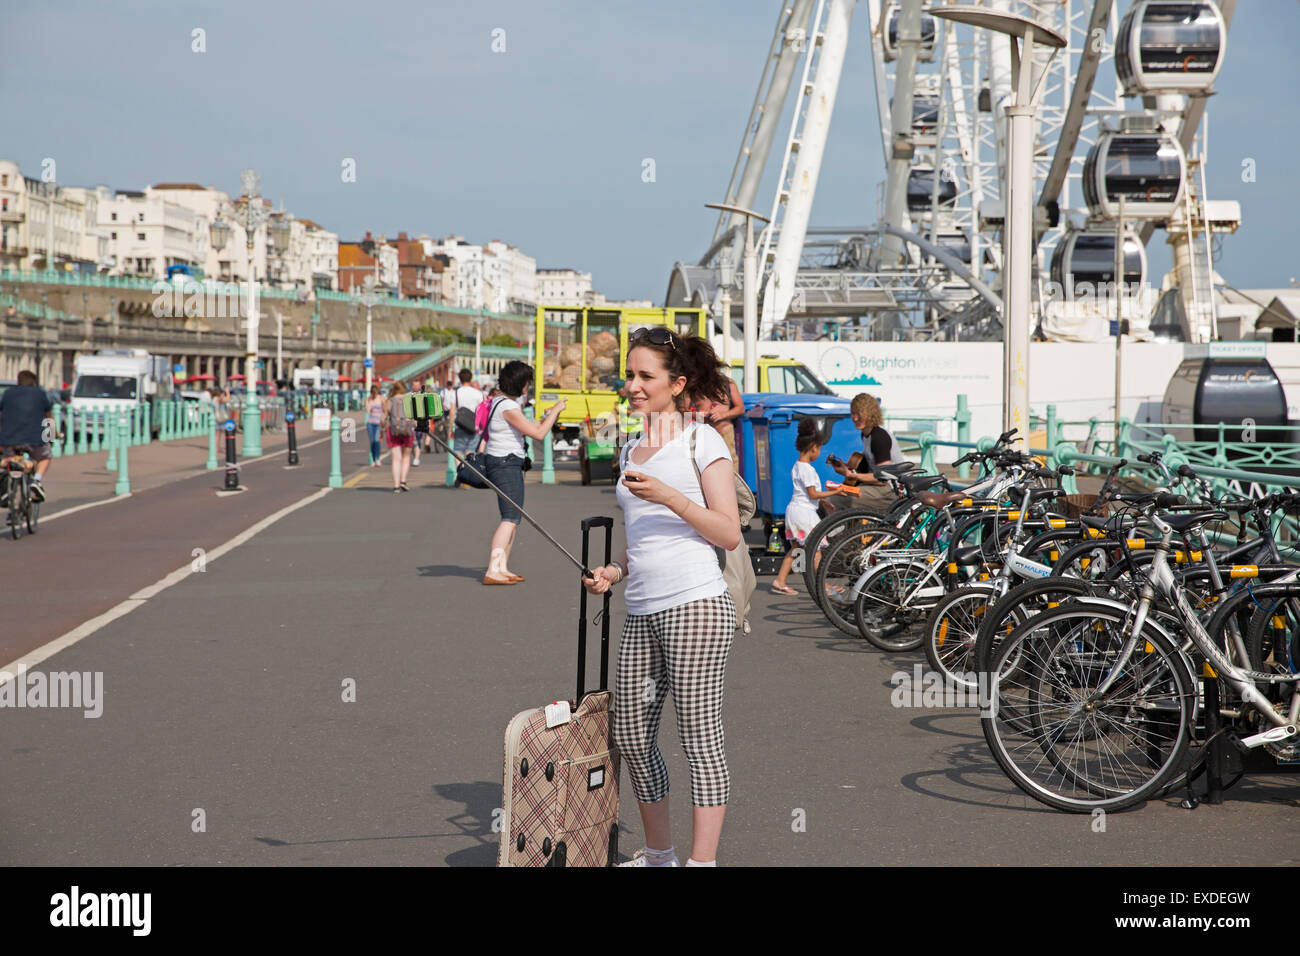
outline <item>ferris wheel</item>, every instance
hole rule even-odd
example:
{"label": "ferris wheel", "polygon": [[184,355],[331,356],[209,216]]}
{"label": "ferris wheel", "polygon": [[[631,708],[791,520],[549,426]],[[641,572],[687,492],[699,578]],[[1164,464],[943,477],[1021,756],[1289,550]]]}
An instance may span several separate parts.
{"label": "ferris wheel", "polygon": [[[921,0],[867,0],[856,7],[867,18],[879,131],[887,175],[877,200],[876,224],[812,226],[809,215],[844,59],[865,53],[848,45],[853,0],[789,0],[783,4],[727,194],[729,203],[756,209],[758,182],[780,136],[777,122],[789,94],[796,98],[776,190],[760,245],[762,336],[774,335],[806,318],[870,317],[874,337],[947,338],[1000,337],[1001,236],[1006,127],[1002,106],[1011,97],[1009,39],[925,13]],[[1173,248],[1181,335],[1193,340],[1210,338],[1214,326],[1212,233],[1233,231],[1240,219],[1234,204],[1205,201],[1204,146],[1197,143],[1206,97],[1222,65],[1235,0],[986,0],[978,5],[1031,18],[1066,38],[1063,50],[1041,52],[1042,92],[1036,120],[1034,153],[1037,310],[1043,329],[1066,331],[1099,317],[1091,293],[1115,281],[1118,262],[1122,296],[1147,284],[1145,247],[1157,227],[1167,230]],[[739,261],[739,216],[722,214],[707,252],[694,266],[677,265],[668,298],[690,294],[696,303],[712,304]],[[1150,319],[1153,303],[1125,309],[1138,325]]]}

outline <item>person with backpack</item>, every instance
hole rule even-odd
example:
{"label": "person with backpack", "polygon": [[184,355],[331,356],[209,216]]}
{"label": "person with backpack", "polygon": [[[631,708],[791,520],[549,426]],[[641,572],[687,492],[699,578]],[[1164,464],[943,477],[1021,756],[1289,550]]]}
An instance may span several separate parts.
{"label": "person with backpack", "polygon": [[414,421],[404,416],[400,397],[406,390],[401,381],[394,381],[383,404],[384,418],[387,444],[392,452],[392,474],[395,493],[410,492],[407,483],[415,432]]}
{"label": "person with backpack", "polygon": [[662,707],[671,688],[680,738],[690,766],[693,837],[687,866],[714,866],[730,787],[721,717],[726,662],[737,625],[737,613],[715,549],[732,550],[742,543],[735,476],[728,447],[714,427],[696,422],[685,425],[682,414],[693,400],[728,401],[729,379],[708,340],[660,327],[640,330],[631,338],[626,363],[630,413],[645,420],[643,435],[625,448],[616,496],[624,512],[627,548],[617,563],[595,569],[582,585],[594,595],[626,580],[627,615],[617,654],[613,736],[631,779],[645,833],[645,845],[626,866],[679,866],[670,834],[667,770],[657,740]]}
{"label": "person with backpack", "polygon": [[495,495],[499,511],[500,521],[491,540],[488,568],[483,579],[483,585],[508,585],[520,583],[526,579],[508,570],[508,560],[522,516],[515,505],[523,506],[524,497],[524,471],[532,466],[526,455],[525,435],[539,441],[544,440],[566,405],[564,398],[551,407],[539,423],[524,417],[522,398],[534,379],[534,369],[522,361],[512,360],[502,368],[498,382],[499,395],[489,404],[480,444],[485,456],[485,476],[503,492],[509,500]]}
{"label": "person with backpack", "polygon": [[462,368],[459,373],[461,385],[456,389],[455,398],[456,410],[454,420],[453,448],[457,453],[463,454],[473,450],[480,428],[475,425],[475,413],[484,399],[483,393],[472,385],[472,374],[468,368]]}

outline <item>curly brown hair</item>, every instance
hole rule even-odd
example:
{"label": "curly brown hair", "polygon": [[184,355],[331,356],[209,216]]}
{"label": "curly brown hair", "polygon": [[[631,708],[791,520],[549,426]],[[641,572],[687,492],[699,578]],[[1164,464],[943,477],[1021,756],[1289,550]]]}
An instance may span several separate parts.
{"label": "curly brown hair", "polygon": [[882,412],[879,404],[874,397],[866,393],[860,393],[852,399],[850,410],[852,414],[864,420],[863,431],[869,431],[882,424],[883,420]]}

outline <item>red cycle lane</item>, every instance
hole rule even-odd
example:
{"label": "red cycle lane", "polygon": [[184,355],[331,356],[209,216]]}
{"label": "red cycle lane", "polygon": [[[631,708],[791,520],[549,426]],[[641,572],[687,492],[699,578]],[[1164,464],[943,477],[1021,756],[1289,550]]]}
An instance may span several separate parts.
{"label": "red cycle lane", "polygon": [[[93,507],[39,525],[37,535],[0,540],[0,573],[11,617],[0,633],[0,666],[12,662],[108,610],[177,569],[206,558],[205,554],[263,519],[326,486],[329,468],[328,442],[301,451],[301,466],[289,470],[280,456],[246,464],[241,479],[247,491],[221,496],[224,472],[219,470],[141,491],[125,499]],[[364,457],[345,444],[345,475]]]}

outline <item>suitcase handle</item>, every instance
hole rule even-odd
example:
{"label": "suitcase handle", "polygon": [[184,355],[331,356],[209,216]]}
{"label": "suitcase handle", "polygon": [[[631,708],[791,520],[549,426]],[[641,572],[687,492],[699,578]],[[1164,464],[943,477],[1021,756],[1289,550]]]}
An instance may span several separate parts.
{"label": "suitcase handle", "polygon": [[[580,585],[578,641],[577,692],[574,701],[575,707],[580,704],[584,694],[586,665],[587,631],[587,592],[585,586]],[[582,566],[589,568],[590,533],[592,528],[605,527],[604,556],[604,565],[611,563],[613,518],[608,516],[597,516],[583,519],[581,523],[582,535]],[[600,614],[601,628],[600,671],[600,690],[608,690],[608,659],[610,626],[609,615],[612,592],[607,590],[603,596],[603,606]]]}

